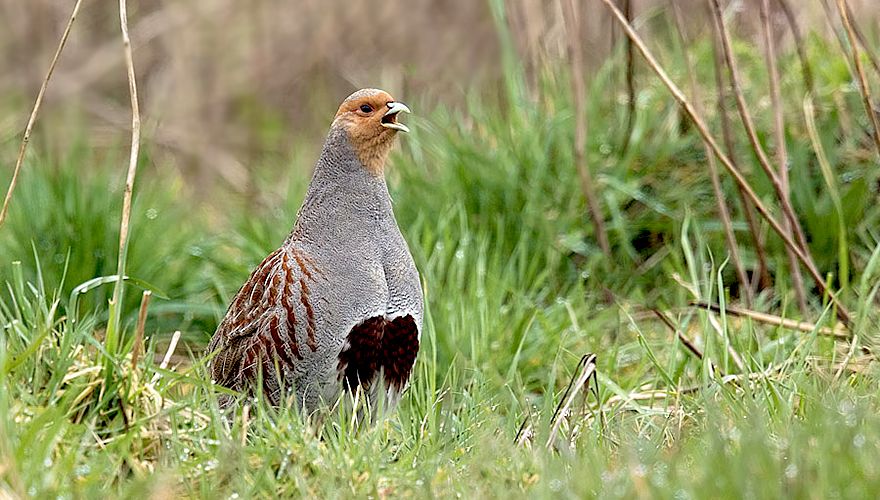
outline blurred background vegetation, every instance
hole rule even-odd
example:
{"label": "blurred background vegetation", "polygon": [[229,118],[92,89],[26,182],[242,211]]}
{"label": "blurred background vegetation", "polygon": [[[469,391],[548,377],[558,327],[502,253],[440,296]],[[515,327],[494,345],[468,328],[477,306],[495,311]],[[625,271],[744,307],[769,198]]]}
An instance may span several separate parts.
{"label": "blurred background vegetation", "polygon": [[[774,168],[780,152],[774,112],[782,110],[791,201],[819,270],[855,316],[848,333],[835,340],[824,329],[838,326],[827,296],[804,274],[805,302],[802,308],[784,245],[759,216],[752,222],[729,175],[721,171],[720,184],[748,284],[739,280],[712,190],[709,159],[698,131],[636,51],[600,0],[567,4],[566,0],[325,2],[143,0],[129,3],[130,27],[140,94],[143,142],[135,194],[127,273],[158,293],[149,306],[147,355],[132,370],[97,371],[130,362],[140,293],[127,287],[124,346],[116,353],[101,351],[110,286],[78,296],[78,322],[71,322],[74,287],[115,271],[131,117],[116,6],[85,1],[47,93],[6,223],[0,229],[0,282],[10,283],[0,306],[0,491],[56,494],[72,487],[86,495],[110,484],[119,494],[165,491],[149,481],[149,472],[164,471],[187,494],[342,494],[425,493],[587,495],[606,482],[610,496],[732,496],[847,491],[856,497],[880,484],[880,406],[876,397],[880,220],[878,153],[836,0],[769,2],[769,31],[777,51],[781,101],[776,106],[771,92],[759,0],[721,2],[745,103]],[[425,281],[428,312],[415,382],[393,423],[364,434],[336,429],[318,438],[294,419],[259,409],[245,441],[223,424],[198,359],[228,302],[249,273],[289,232],[327,128],[339,102],[355,88],[382,87],[414,109],[387,171],[397,217]],[[662,67],[695,103],[710,130],[778,219],[779,204],[743,128],[706,0],[619,0]],[[28,113],[73,2],[56,0],[0,1],[0,180],[7,185]],[[584,404],[553,440],[554,410],[586,352],[598,352],[599,406]],[[880,14],[873,0],[847,0],[863,42],[861,60],[875,99],[880,93]],[[582,190],[576,136],[580,133],[610,246],[603,251]],[[697,301],[805,321],[796,329],[689,306]],[[157,366],[175,329],[184,334],[172,371]],[[582,28],[574,33],[565,5],[573,5]],[[582,48],[582,72],[573,65],[572,43]],[[335,471],[355,467],[359,474],[323,474],[328,464]],[[582,92],[572,90],[577,75],[586,77]],[[530,453],[545,444],[561,454]]]}
{"label": "blurred background vegetation", "polygon": [[[468,218],[489,226],[535,230],[563,256],[569,273],[589,275],[599,256],[573,166],[574,121],[569,82],[569,39],[560,1],[368,3],[255,1],[247,3],[216,0],[208,2],[143,1],[131,5],[131,29],[140,91],[144,141],[136,203],[132,273],[185,303],[166,307],[201,321],[195,328],[211,333],[217,306],[203,304],[232,293],[214,275],[218,268],[240,275],[287,233],[327,126],[340,98],[359,87],[380,86],[414,105],[419,132],[401,141],[404,152],[390,172],[404,223],[445,212],[459,202]],[[598,178],[599,192],[619,265],[603,265],[603,279],[590,281],[607,292],[648,294],[639,300],[652,305],[669,276],[663,265],[687,212],[697,215],[719,262],[726,254],[698,136],[637,54],[628,68],[624,34],[600,3],[579,3],[584,61],[588,77],[588,164]],[[116,12],[86,2],[46,96],[12,222],[0,237],[0,246],[9,260],[30,260],[32,239],[51,276],[60,276],[67,253],[72,252],[65,289],[115,270],[116,222],[130,118]],[[833,40],[845,37],[831,1],[794,6],[793,18],[812,60],[822,140],[842,146],[829,152],[838,171],[849,239],[866,245],[849,250],[858,264],[872,248],[876,181],[867,134],[866,123],[848,61]],[[69,2],[38,0],[0,3],[0,160],[12,166],[23,123],[50,57],[69,12]],[[806,89],[797,61],[791,22],[779,2],[773,1],[769,18],[780,56],[787,113],[793,202],[808,231],[819,268],[839,280],[837,231],[826,222],[835,212],[804,128],[800,102]],[[630,15],[683,89],[688,87],[684,51],[691,53],[704,109],[717,108],[709,10],[705,1],[677,1],[684,18],[682,38],[666,1],[630,2]],[[730,2],[724,13],[735,36],[747,94],[767,148],[774,153],[767,75],[761,59],[760,0]],[[734,129],[733,157],[745,172],[758,174],[757,164],[739,125],[731,95],[726,104]],[[877,11],[868,0],[848,2],[868,38],[876,36]],[[737,213],[733,183],[724,178],[737,232],[746,240],[744,212]],[[750,277],[757,269],[752,247],[742,241]],[[774,251],[782,244],[763,226],[761,236]],[[766,177],[749,177],[765,193],[771,192]],[[630,119],[628,78],[632,79],[635,110]],[[785,302],[785,288],[768,299]],[[718,115],[707,115],[718,135]],[[449,197],[425,196],[441,188]],[[46,210],[55,201],[64,211]],[[238,239],[243,232],[255,248]]]}

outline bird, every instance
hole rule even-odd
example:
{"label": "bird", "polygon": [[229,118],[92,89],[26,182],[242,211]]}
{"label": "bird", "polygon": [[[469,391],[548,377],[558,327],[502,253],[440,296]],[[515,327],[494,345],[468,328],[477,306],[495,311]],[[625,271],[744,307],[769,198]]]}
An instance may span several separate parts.
{"label": "bird", "polygon": [[[398,120],[401,113],[411,113],[409,107],[380,89],[361,89],[348,96],[338,108],[315,166],[307,192],[289,236],[255,268],[230,303],[207,348],[210,375],[214,383],[240,393],[255,395],[258,390],[271,406],[293,405],[307,414],[335,405],[343,394],[356,395],[360,390],[374,415],[380,403],[386,411],[396,406],[409,381],[420,346],[424,304],[420,275],[407,244],[397,224],[385,177],[386,161],[398,132],[409,132],[409,128]],[[220,406],[232,406],[238,397],[220,395]]]}

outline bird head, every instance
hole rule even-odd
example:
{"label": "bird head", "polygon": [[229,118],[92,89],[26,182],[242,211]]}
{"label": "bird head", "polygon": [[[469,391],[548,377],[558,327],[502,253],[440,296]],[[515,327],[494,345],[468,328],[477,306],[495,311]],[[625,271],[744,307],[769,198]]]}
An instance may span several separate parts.
{"label": "bird head", "polygon": [[376,89],[363,89],[355,92],[345,99],[338,110],[331,128],[341,128],[345,132],[359,159],[365,168],[374,175],[381,175],[395,136],[398,131],[409,132],[408,128],[397,120],[400,112],[410,113],[410,109],[404,103],[396,101],[391,95],[384,91]]}

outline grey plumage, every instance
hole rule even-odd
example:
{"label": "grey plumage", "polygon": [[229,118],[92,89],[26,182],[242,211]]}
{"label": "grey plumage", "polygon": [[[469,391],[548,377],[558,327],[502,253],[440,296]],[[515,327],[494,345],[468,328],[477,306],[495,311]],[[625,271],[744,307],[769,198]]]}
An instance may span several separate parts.
{"label": "grey plumage", "polygon": [[[257,377],[262,377],[264,394],[274,405],[283,404],[287,394],[295,395],[296,404],[308,412],[335,401],[344,387],[362,386],[370,399],[386,392],[386,404],[394,404],[407,381],[419,345],[423,313],[423,301],[418,271],[395,219],[382,168],[396,130],[386,124],[396,122],[396,114],[384,110],[392,107],[393,99],[382,91],[367,89],[355,93],[344,101],[327,137],[294,227],[282,246],[263,261],[236,295],[208,348],[213,381],[239,391],[250,391]],[[361,101],[375,108],[375,113],[363,114]]]}

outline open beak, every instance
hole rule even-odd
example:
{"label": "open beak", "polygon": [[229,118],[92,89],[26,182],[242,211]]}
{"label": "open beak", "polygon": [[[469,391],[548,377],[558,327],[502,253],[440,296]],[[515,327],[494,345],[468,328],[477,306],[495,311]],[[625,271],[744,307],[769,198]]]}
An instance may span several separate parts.
{"label": "open beak", "polygon": [[397,117],[400,112],[411,113],[411,111],[405,103],[392,101],[387,103],[388,110],[383,116],[381,120],[381,125],[384,127],[400,131],[406,132],[410,131],[408,127],[401,123],[398,124]]}

